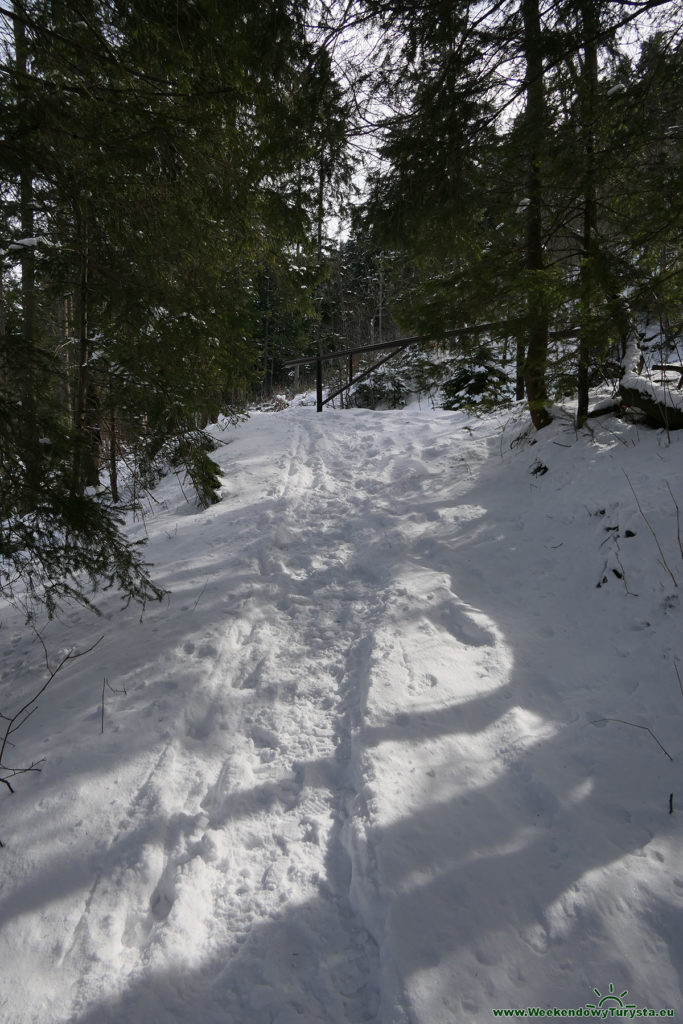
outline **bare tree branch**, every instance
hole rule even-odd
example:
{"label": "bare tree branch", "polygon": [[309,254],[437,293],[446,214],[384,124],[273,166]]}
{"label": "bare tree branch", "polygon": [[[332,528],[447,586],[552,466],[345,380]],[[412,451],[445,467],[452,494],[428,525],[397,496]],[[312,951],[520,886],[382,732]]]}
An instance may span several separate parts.
{"label": "bare tree branch", "polygon": [[11,768],[3,763],[3,759],[10,735],[17,731],[34,712],[37,708],[37,702],[55,677],[68,662],[76,660],[86,655],[96,648],[104,637],[100,636],[91,646],[81,651],[69,650],[54,668],[51,667],[48,651],[43,638],[38,630],[34,630],[43,650],[46,668],[48,674],[46,679],[40,687],[28,701],[12,715],[1,715],[2,720],[6,723],[5,729],[0,744],[0,771],[9,774],[0,777],[0,781],[5,783],[11,789],[7,779],[24,772],[40,770],[36,766],[39,762],[34,762],[29,768]]}

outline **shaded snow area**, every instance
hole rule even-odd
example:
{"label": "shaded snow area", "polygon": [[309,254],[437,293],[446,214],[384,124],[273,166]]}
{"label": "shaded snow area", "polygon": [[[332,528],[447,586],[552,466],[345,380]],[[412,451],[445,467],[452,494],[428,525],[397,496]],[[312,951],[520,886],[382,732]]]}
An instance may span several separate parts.
{"label": "shaded snow area", "polygon": [[[132,536],[148,536],[155,578],[171,592],[160,606],[121,611],[115,595],[99,595],[103,619],[69,609],[43,633],[52,659],[105,637],[92,653],[65,666],[15,739],[10,764],[45,756],[42,773],[14,778],[16,793],[0,792],[0,1019],[7,1024],[483,1024],[502,1008],[669,1008],[682,1012],[683,922],[683,705],[680,586],[683,569],[675,502],[683,509],[683,438],[604,417],[577,435],[566,413],[534,437],[521,413],[468,421],[462,413],[409,409],[392,412],[314,410],[306,406],[261,414],[222,435],[223,501],[202,513],[186,503],[175,477],[160,484],[146,521],[129,524]],[[2,609],[0,710],[18,708],[45,675],[42,652],[14,610]]]}

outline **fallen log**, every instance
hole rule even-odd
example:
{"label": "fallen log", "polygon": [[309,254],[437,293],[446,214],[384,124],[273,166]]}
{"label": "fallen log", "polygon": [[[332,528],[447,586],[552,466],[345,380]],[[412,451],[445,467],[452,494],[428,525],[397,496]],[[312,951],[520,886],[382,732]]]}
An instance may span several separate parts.
{"label": "fallen log", "polygon": [[677,390],[681,390],[683,387],[683,366],[676,364],[653,364],[652,369],[654,370],[675,372],[679,374],[679,381],[676,386]]}
{"label": "fallen log", "polygon": [[[637,336],[633,334],[629,340],[622,364],[624,370],[619,387],[619,394],[624,404],[642,411],[650,420],[668,429],[683,429],[683,395],[674,384],[674,389],[665,381],[658,383],[642,373],[644,359]],[[683,381],[683,367],[658,365],[652,368],[662,371],[674,370],[682,374]]]}
{"label": "fallen log", "polygon": [[619,388],[619,393],[625,405],[639,409],[651,420],[668,429],[683,429],[683,410],[647,395],[641,391],[621,384]]}

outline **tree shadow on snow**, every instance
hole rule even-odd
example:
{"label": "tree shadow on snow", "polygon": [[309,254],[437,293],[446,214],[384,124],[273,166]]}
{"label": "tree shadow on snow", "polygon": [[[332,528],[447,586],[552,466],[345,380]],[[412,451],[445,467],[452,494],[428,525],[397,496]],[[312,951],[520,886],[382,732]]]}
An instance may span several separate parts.
{"label": "tree shadow on snow", "polygon": [[[520,524],[524,510],[512,510],[502,524],[486,513],[492,497],[484,484],[469,490],[467,500],[481,509],[476,518],[454,524],[437,517],[444,504],[395,490],[358,496],[358,526],[321,518],[313,530],[289,523],[292,547],[265,537],[251,542],[238,566],[224,569],[213,558],[186,570],[170,606],[174,644],[198,650],[198,635],[219,636],[235,613],[265,621],[270,611],[304,606],[312,612],[306,641],[312,656],[323,649],[335,626],[325,620],[327,596],[375,591],[376,601],[365,610],[363,643],[385,612],[383,597],[409,569],[450,577],[453,595],[496,625],[509,656],[509,671],[496,689],[436,708],[399,709],[389,721],[362,725],[361,697],[372,683],[370,640],[339,664],[348,695],[355,689],[358,707],[337,725],[340,756],[356,759],[351,768],[389,742],[407,752],[440,740],[473,739],[510,722],[511,744],[470,778],[467,763],[433,763],[423,803],[382,827],[356,807],[369,849],[359,876],[343,865],[343,817],[334,825],[320,898],[283,905],[277,916],[252,925],[241,944],[188,955],[189,964],[157,969],[140,946],[140,973],[118,997],[79,1008],[72,1024],[318,1024],[356,1024],[390,1017],[390,1006],[380,1007],[379,983],[391,1000],[391,960],[406,980],[452,964],[461,1017],[444,1018],[444,1023],[489,1018],[491,1005],[579,1005],[610,981],[632,988],[640,1005],[675,1005],[646,976],[608,925],[610,900],[626,900],[618,863],[632,856],[651,866],[653,838],[675,827],[660,808],[645,808],[638,794],[631,813],[613,805],[614,792],[641,794],[642,758],[617,761],[600,756],[600,732],[589,722],[606,710],[594,684],[594,671],[604,670],[603,652],[582,650],[582,672],[577,679],[576,633],[561,634],[562,622],[581,629],[582,609],[568,611],[547,551],[547,579],[530,581]],[[197,816],[179,815],[145,824],[119,836],[105,853],[69,852],[49,865],[39,885],[33,879],[0,906],[5,917],[39,908],[54,894],[83,888],[83,871],[97,879],[128,863],[145,842],[191,835]],[[295,811],[301,787],[284,778],[218,795],[207,811],[211,829],[275,807]],[[492,632],[467,621],[447,599],[429,613],[446,637],[476,648],[491,642]],[[680,914],[663,904],[645,921],[681,977]],[[249,661],[230,684],[262,691],[264,704],[286,698],[277,690],[277,668],[257,670]],[[223,516],[216,541],[258,514],[280,515],[281,505],[275,501]],[[340,779],[333,758],[296,762],[295,768],[316,785]],[[146,943],[174,926],[174,909],[152,924]],[[546,726],[531,743],[522,743],[525,720]],[[373,889],[373,857],[387,889],[379,900]],[[163,678],[149,684],[149,705],[163,696]],[[537,586],[543,600],[524,605],[525,586]],[[359,726],[353,753],[345,734],[351,724]],[[486,567],[494,566],[505,587],[486,577]],[[592,965],[614,970],[610,977],[593,976]],[[505,1003],[484,1003],[487,990],[492,1000],[505,993]],[[204,592],[200,592],[202,571],[211,573]],[[604,888],[604,907],[590,902]],[[411,516],[411,536],[401,525]],[[375,934],[370,938],[357,914]]]}

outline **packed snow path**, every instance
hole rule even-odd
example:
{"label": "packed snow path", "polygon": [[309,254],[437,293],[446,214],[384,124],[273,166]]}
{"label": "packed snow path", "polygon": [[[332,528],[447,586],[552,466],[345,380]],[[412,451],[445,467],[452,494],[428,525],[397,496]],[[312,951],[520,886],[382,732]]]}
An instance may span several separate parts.
{"label": "packed snow path", "polygon": [[[49,627],[45,638],[60,650],[103,632],[102,644],[53,689],[26,747],[28,759],[42,741],[49,760],[43,775],[22,779],[20,795],[2,803],[3,872],[0,1018],[8,1024],[363,1024],[452,1024],[489,1021],[493,1007],[582,1006],[600,988],[629,989],[640,1005],[675,1007],[680,996],[682,872],[671,856],[680,843],[676,819],[661,809],[673,782],[669,764],[643,731],[589,723],[609,716],[652,726],[674,757],[682,748],[675,678],[640,680],[677,651],[677,598],[659,572],[644,609],[611,575],[609,600],[595,583],[613,555],[600,498],[581,494],[568,506],[577,438],[565,422],[545,442],[553,476],[536,480],[537,452],[490,422],[470,425],[458,414],[313,413],[306,408],[257,416],[223,438],[224,500],[204,513],[185,505],[173,480],[160,487],[153,515],[132,530],[149,536],[149,555],[171,596],[139,623],[133,608],[122,616],[107,597],[103,629],[79,612]],[[15,620],[15,673],[40,674],[37,653]],[[615,507],[609,529],[642,533],[630,501],[630,520]],[[102,677],[127,694],[105,693],[105,732],[100,735]],[[605,444],[628,460],[628,447],[606,437]]]}

